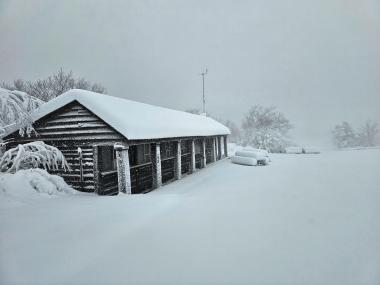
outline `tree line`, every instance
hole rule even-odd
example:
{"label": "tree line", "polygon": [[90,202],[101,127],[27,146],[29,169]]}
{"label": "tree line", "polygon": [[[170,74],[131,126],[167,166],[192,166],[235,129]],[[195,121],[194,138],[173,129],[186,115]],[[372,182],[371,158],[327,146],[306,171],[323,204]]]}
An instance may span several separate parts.
{"label": "tree line", "polygon": [[380,144],[380,140],[379,136],[380,132],[379,126],[377,122],[371,120],[367,120],[357,131],[348,122],[344,121],[341,123],[336,125],[332,131],[333,141],[336,147],[340,148],[359,147],[371,147],[376,146]]}
{"label": "tree line", "polygon": [[89,81],[82,77],[75,78],[72,71],[66,72],[61,68],[58,72],[52,75],[45,78],[32,81],[28,81],[21,79],[17,79],[10,83],[3,82],[0,86],[3,88],[10,90],[15,90],[27,93],[27,94],[46,102],[54,98],[71,89],[82,89],[92,91],[99,93],[106,93],[106,88],[98,83],[93,83]]}
{"label": "tree line", "polygon": [[30,113],[45,102],[54,98],[71,89],[75,88],[93,91],[99,93],[105,93],[107,89],[98,83],[93,83],[81,77],[75,78],[72,71],[66,72],[61,68],[58,72],[45,78],[32,81],[28,81],[21,79],[17,79],[10,83],[0,83],[0,141],[3,136],[17,124],[21,135],[30,135],[33,131],[32,121]]}

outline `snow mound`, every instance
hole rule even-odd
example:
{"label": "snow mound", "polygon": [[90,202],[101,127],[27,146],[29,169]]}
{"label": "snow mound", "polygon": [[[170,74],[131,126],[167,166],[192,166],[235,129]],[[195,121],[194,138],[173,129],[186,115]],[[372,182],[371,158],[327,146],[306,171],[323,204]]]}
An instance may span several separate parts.
{"label": "snow mound", "polygon": [[250,166],[256,166],[257,164],[257,160],[255,158],[251,157],[236,156],[232,156],[231,158],[231,162],[235,164]]}
{"label": "snow mound", "polygon": [[24,198],[33,197],[37,195],[44,195],[55,196],[60,195],[75,194],[76,191],[69,186],[63,179],[64,178],[58,176],[49,174],[46,170],[36,168],[34,169],[20,170],[13,174],[7,173],[0,174],[0,195],[12,198]]}

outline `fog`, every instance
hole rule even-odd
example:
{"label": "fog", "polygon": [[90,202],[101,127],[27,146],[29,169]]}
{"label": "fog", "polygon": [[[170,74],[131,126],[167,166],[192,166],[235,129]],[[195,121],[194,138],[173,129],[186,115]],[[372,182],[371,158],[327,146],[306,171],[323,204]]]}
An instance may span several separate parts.
{"label": "fog", "polygon": [[200,74],[206,66],[209,71],[206,77],[206,110],[218,117],[234,120],[238,124],[251,105],[277,106],[294,124],[293,139],[297,143],[319,146],[330,146],[330,131],[336,123],[347,120],[357,127],[367,119],[380,120],[380,0],[352,0],[206,1],[16,1],[0,0],[0,82],[9,82],[17,78],[33,80],[50,75],[62,68],[86,79],[98,82],[105,86],[111,95],[177,109],[202,108],[202,83]]}

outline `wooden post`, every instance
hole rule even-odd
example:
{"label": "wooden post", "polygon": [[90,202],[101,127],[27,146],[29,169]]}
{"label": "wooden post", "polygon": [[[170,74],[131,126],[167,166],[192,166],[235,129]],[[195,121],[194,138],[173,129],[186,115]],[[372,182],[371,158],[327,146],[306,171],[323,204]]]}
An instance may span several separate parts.
{"label": "wooden post", "polygon": [[206,167],[207,162],[206,159],[206,139],[205,137],[202,141],[202,149],[203,153],[202,160],[202,168]]}
{"label": "wooden post", "polygon": [[212,161],[215,162],[216,160],[216,144],[217,146],[216,141],[216,137],[213,137],[212,140],[212,156],[213,154]]}
{"label": "wooden post", "polygon": [[228,157],[227,140],[227,136],[224,136],[224,151],[225,157]]}
{"label": "wooden post", "polygon": [[118,186],[119,192],[122,192],[128,194],[132,194],[131,191],[131,179],[130,175],[129,154],[128,152],[129,146],[125,144],[118,144],[117,142],[114,146],[116,153],[117,170],[118,174]]}
{"label": "wooden post", "polygon": [[218,154],[217,156],[219,161],[222,157],[222,152],[221,141],[222,137],[217,137],[217,138]]}
{"label": "wooden post", "polygon": [[155,158],[153,162],[154,164],[153,171],[154,169],[153,178],[153,188],[158,188],[162,186],[162,181],[161,164],[160,145],[160,143],[156,143],[155,150]]}
{"label": "wooden post", "polygon": [[215,144],[215,161],[219,160],[218,159],[218,150],[219,152],[218,147],[218,139],[216,136],[214,140]]}
{"label": "wooden post", "polygon": [[181,170],[182,172],[181,165],[181,143],[180,139],[177,143],[177,149],[175,161],[175,179],[179,180],[180,178],[181,180]]}
{"label": "wooden post", "polygon": [[195,172],[196,170],[195,154],[195,142],[193,138],[191,141],[191,172]]}
{"label": "wooden post", "polygon": [[100,165],[99,156],[99,147],[98,145],[94,145],[93,148],[93,164],[94,182],[94,192],[98,194],[99,194],[100,190],[100,174],[99,163]]}

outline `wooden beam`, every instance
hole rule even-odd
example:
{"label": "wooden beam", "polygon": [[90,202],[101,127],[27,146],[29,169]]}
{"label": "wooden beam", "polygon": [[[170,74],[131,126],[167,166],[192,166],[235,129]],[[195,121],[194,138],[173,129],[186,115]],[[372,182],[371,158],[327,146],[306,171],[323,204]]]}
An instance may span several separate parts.
{"label": "wooden beam", "polygon": [[195,154],[195,141],[193,138],[191,141],[191,162],[190,160],[191,167],[191,171],[192,173],[196,171],[196,167]]}
{"label": "wooden beam", "polygon": [[129,155],[128,151],[129,147],[127,144],[120,144],[118,143],[114,145],[114,148],[116,152],[117,169],[118,175],[118,186],[119,192],[122,192],[128,194],[132,194],[131,189],[130,164],[129,166]]}
{"label": "wooden beam", "polygon": [[161,160],[160,147],[160,143],[156,143],[155,146],[154,156],[153,163],[153,188],[158,188],[162,186],[162,179]]}
{"label": "wooden beam", "polygon": [[217,157],[219,161],[222,157],[222,148],[221,143],[222,137],[217,137],[217,142],[218,150]]}
{"label": "wooden beam", "polygon": [[202,149],[203,153],[202,160],[202,166],[201,166],[202,168],[206,167],[207,162],[206,157],[206,138],[203,138],[202,141]]}
{"label": "wooden beam", "polygon": [[179,139],[177,142],[176,156],[175,159],[175,179],[179,180],[180,179],[181,179],[182,168],[181,157],[181,142]]}
{"label": "wooden beam", "polygon": [[217,146],[216,141],[216,137],[213,137],[212,140],[212,162],[215,162],[216,160],[216,144]]}
{"label": "wooden beam", "polygon": [[228,153],[227,142],[227,136],[224,136],[224,153],[225,157],[228,157]]}
{"label": "wooden beam", "polygon": [[93,147],[93,164],[94,182],[94,191],[97,193],[101,192],[100,191],[100,175],[99,162],[100,164],[99,157],[99,146],[95,145]]}

